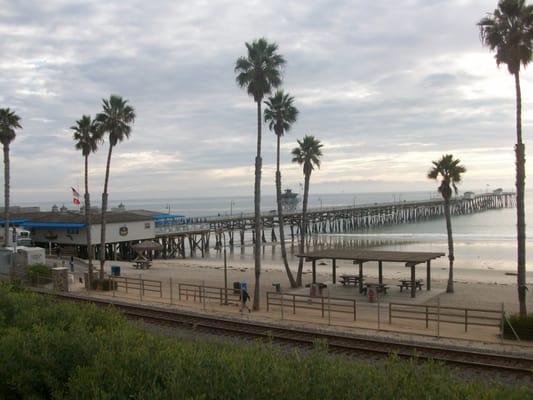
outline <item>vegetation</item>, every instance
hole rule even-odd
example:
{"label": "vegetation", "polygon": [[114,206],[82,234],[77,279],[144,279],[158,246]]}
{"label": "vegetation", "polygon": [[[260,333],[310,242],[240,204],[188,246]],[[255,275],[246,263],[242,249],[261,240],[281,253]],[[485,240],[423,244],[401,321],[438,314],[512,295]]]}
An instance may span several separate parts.
{"label": "vegetation", "polygon": [[260,305],[260,283],[261,261],[261,212],[260,208],[261,192],[260,186],[261,182],[261,170],[262,166],[261,149],[261,137],[262,119],[261,104],[265,95],[271,93],[272,88],[276,88],[281,85],[281,69],[285,62],[284,58],[277,53],[278,46],[274,43],[269,43],[265,38],[261,38],[249,43],[245,43],[247,50],[247,56],[238,58],[234,70],[237,74],[236,79],[237,84],[242,88],[246,88],[248,94],[253,97],[257,105],[257,150],[255,164],[254,202],[255,224],[255,244],[254,248],[255,276],[255,284],[253,304],[254,310],[258,310]]}
{"label": "vegetation", "polygon": [[298,114],[297,108],[293,104],[295,99],[285,92],[278,90],[275,95],[269,98],[265,103],[267,107],[264,114],[265,122],[269,123],[269,129],[275,132],[277,139],[276,174],[275,182],[276,184],[276,195],[278,214],[278,221],[280,233],[280,240],[282,257],[286,271],[291,287],[296,287],[296,282],[291,271],[288,263],[285,242],[282,201],[281,184],[280,157],[280,140],[284,133],[290,130],[292,124],[296,121]]}
{"label": "vegetation", "polygon": [[9,149],[11,142],[16,138],[16,130],[22,128],[20,121],[20,117],[8,108],[0,109],[0,141],[3,147],[4,173],[4,246],[8,247],[9,239],[9,215],[10,193],[10,168]]}
{"label": "vegetation", "polygon": [[108,199],[108,185],[112,150],[116,145],[129,137],[131,132],[131,126],[135,119],[135,110],[127,103],[129,102],[116,95],[111,95],[109,100],[103,98],[103,112],[96,115],[96,119],[97,129],[103,134],[108,133],[109,141],[109,147],[106,165],[106,169],[103,194],[102,195],[101,226],[100,265],[100,270],[99,279],[104,280],[104,267],[106,255],[105,246],[106,248],[106,215]]}
{"label": "vegetation", "polygon": [[520,314],[523,318],[527,315],[526,300],[526,250],[525,205],[524,195],[525,187],[525,147],[522,140],[520,69],[521,65],[525,67],[531,62],[533,53],[533,5],[525,5],[525,0],[500,0],[496,9],[478,23],[483,44],[489,47],[492,51],[496,51],[495,57],[497,65],[506,64],[509,72],[514,76],[516,96],[516,133],[517,139],[515,149],[516,165],[517,239],[517,274],[518,294],[520,309]]}
{"label": "vegetation", "polygon": [[436,180],[441,178],[441,183],[438,189],[444,200],[444,207],[448,240],[449,260],[449,275],[446,292],[450,293],[454,292],[453,274],[454,252],[450,208],[450,202],[452,195],[452,189],[457,194],[458,190],[456,184],[461,182],[461,175],[466,172],[466,168],[460,164],[460,159],[453,159],[453,154],[443,155],[439,161],[433,161],[433,167],[427,174],[428,178]]}
{"label": "vegetation", "polygon": [[[300,230],[300,245],[299,249],[300,255],[304,253],[307,228],[307,210],[309,190],[310,177],[313,170],[320,167],[320,159],[322,156],[322,150],[323,144],[313,136],[306,135],[301,141],[297,140],[299,147],[297,147],[292,150],[293,162],[303,165],[304,181],[304,192]],[[299,262],[296,282],[298,286],[302,286],[303,260],[303,257],[299,257]]]}
{"label": "vegetation", "polygon": [[274,398],[295,399],[389,399],[393,398],[410,399],[525,399],[533,395],[530,389],[523,387],[460,381],[447,369],[433,363],[421,366],[395,359],[376,365],[326,357],[322,345],[309,354],[283,352],[269,345],[236,345],[160,337],[141,330],[128,322],[112,309],[104,310],[95,306],[61,303],[30,293],[19,293],[17,288],[2,287],[0,291],[0,366],[0,398],[109,399],[158,399],[162,398],[213,399],[270,399]]}
{"label": "vegetation", "polygon": [[69,128],[74,131],[73,138],[77,150],[81,150],[84,160],[85,191],[84,196],[85,217],[86,225],[88,268],[88,278],[90,287],[93,274],[93,266],[92,261],[94,258],[93,250],[91,240],[91,215],[90,198],[88,182],[88,158],[90,154],[96,152],[98,145],[102,140],[102,133],[98,128],[96,122],[91,119],[91,116],[87,115],[83,115],[81,119],[76,121],[76,125]]}
{"label": "vegetation", "polygon": [[27,273],[28,277],[32,282],[34,281],[40,276],[51,278],[52,274],[51,268],[47,265],[38,263],[39,264],[34,264],[30,265],[27,269]]}
{"label": "vegetation", "polygon": [[513,315],[508,318],[508,320],[504,320],[503,329],[503,333],[505,338],[514,340],[516,339],[515,332],[520,340],[533,340],[533,314],[526,315],[528,316],[523,317],[519,315]]}

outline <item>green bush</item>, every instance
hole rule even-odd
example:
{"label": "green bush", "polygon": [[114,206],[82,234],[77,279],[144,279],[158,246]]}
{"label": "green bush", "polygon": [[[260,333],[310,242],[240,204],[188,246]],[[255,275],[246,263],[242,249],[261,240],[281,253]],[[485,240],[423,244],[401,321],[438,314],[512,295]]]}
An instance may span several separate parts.
{"label": "green bush", "polygon": [[[521,340],[533,340],[533,314],[530,314],[525,317],[521,317],[517,314],[508,317],[508,321],[504,319],[503,329],[504,328],[503,334],[506,339],[511,339],[515,340],[516,337],[511,328],[512,327],[520,339]],[[508,326],[510,322],[511,326]]]}
{"label": "green bush", "polygon": [[93,279],[91,282],[91,289],[94,290],[111,291],[109,290],[117,289],[117,282],[113,281],[110,279],[102,279],[104,280],[97,279]]}
{"label": "green bush", "polygon": [[92,305],[58,303],[48,298],[29,293],[16,293],[0,286],[0,391],[0,398],[111,399],[239,399],[448,399],[532,399],[533,393],[529,387],[503,386],[489,382],[467,381],[457,378],[450,369],[429,362],[422,365],[393,358],[386,362],[370,364],[326,356],[324,344],[319,344],[316,350],[309,353],[283,351],[271,345],[245,345],[161,337],[142,330],[122,317],[112,308],[104,310]]}
{"label": "green bush", "polygon": [[35,264],[28,266],[27,271],[28,278],[33,286],[40,281],[41,283],[46,282],[50,282],[52,276],[52,272],[50,267],[45,264]]}

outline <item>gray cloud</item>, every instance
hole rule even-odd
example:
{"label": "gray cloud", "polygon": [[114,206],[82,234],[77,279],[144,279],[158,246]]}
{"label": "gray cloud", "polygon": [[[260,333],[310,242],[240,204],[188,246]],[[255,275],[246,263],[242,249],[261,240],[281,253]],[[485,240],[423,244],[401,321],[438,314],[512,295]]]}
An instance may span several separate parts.
{"label": "gray cloud", "polygon": [[[314,175],[313,191],[432,190],[434,185],[423,176],[432,159],[445,152],[456,151],[469,168],[464,186],[484,188],[487,181],[510,188],[513,183],[512,146],[514,142],[514,86],[504,67],[498,72],[491,54],[481,46],[475,23],[495,6],[480,0],[430,1],[426,0],[384,1],[220,1],[215,2],[109,1],[12,1],[0,8],[0,106],[12,107],[22,116],[24,128],[12,146],[13,201],[68,200],[70,186],[82,182],[82,158],[74,149],[69,128],[83,114],[94,114],[100,110],[101,99],[114,92],[126,97],[136,109],[137,117],[131,139],[117,147],[111,166],[111,199],[184,196],[252,194],[256,118],[253,100],[235,85],[233,68],[236,58],[245,54],[244,42],[262,36],[278,43],[288,62],[284,72],[284,88],[294,95],[300,111],[299,121],[283,140],[283,175],[286,185],[296,187],[302,179],[299,167],[290,164],[290,150],[304,134],[313,134],[325,142],[323,168]],[[264,192],[272,191],[275,154],[274,135],[264,126]],[[91,158],[91,182],[94,199],[102,189],[106,146]],[[528,70],[523,74],[524,96],[524,131],[527,139],[532,122],[530,93],[533,81]]]}

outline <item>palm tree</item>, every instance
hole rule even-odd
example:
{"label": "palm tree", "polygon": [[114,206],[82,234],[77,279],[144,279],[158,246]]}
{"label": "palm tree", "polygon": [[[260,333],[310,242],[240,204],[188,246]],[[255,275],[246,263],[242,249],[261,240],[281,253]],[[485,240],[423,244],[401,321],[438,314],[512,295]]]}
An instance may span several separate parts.
{"label": "palm tree", "polygon": [[533,5],[525,5],[525,0],[499,0],[498,8],[479,21],[481,39],[483,44],[496,52],[495,58],[497,65],[506,64],[510,74],[514,75],[516,96],[516,130],[517,140],[515,148],[516,163],[517,217],[517,278],[518,294],[521,316],[527,316],[525,273],[526,254],[525,245],[526,238],[525,223],[525,204],[524,200],[525,182],[525,149],[522,139],[520,69],[521,65],[525,67],[532,61],[533,47]]}
{"label": "palm tree", "polygon": [[444,207],[448,241],[449,257],[449,275],[446,292],[451,293],[454,293],[453,276],[454,251],[451,222],[450,207],[450,200],[452,196],[452,188],[456,195],[458,190],[456,184],[461,182],[461,175],[466,172],[466,168],[459,164],[461,160],[453,158],[453,155],[448,154],[441,157],[441,159],[437,161],[432,161],[433,165],[432,169],[427,173],[427,178],[436,180],[441,176],[441,183],[438,189],[444,200]]}
{"label": "palm tree", "polygon": [[4,246],[8,247],[9,223],[9,211],[10,189],[10,168],[9,149],[10,143],[16,138],[16,129],[21,129],[22,127],[20,123],[20,117],[8,108],[0,109],[0,141],[3,146],[4,168],[4,195],[5,199],[4,212]]}
{"label": "palm tree", "polygon": [[255,277],[254,300],[253,306],[254,310],[258,310],[260,302],[260,280],[261,260],[260,256],[261,246],[260,240],[261,224],[260,202],[261,190],[260,191],[262,161],[261,154],[261,124],[262,120],[261,105],[264,96],[270,93],[272,89],[281,85],[281,69],[285,62],[283,56],[277,54],[278,45],[274,43],[268,43],[266,39],[261,38],[249,43],[245,43],[247,50],[247,56],[239,58],[236,62],[234,70],[237,74],[236,79],[237,84],[242,88],[246,88],[248,94],[252,96],[257,105],[257,150],[255,164],[254,202],[255,218],[255,235],[256,237],[254,249],[255,269]]}
{"label": "palm tree", "polygon": [[265,103],[267,107],[264,113],[264,121],[269,124],[269,129],[274,131],[277,137],[276,177],[276,194],[278,213],[278,221],[280,233],[281,254],[291,287],[296,287],[296,283],[288,263],[285,241],[281,193],[280,151],[280,140],[284,133],[290,130],[291,126],[296,120],[298,115],[298,110],[293,106],[294,98],[285,93],[279,89],[272,98],[271,96]]}
{"label": "palm tree", "polygon": [[87,229],[87,246],[88,268],[88,285],[89,289],[91,286],[93,270],[93,261],[94,257],[91,240],[91,226],[90,203],[90,197],[88,185],[88,159],[90,154],[96,152],[99,143],[102,142],[102,133],[98,128],[96,122],[91,119],[91,116],[87,115],[83,115],[81,119],[77,121],[75,125],[70,128],[73,132],[73,139],[75,142],[75,148],[81,151],[84,158],[84,163],[85,191],[84,196],[85,218]]}
{"label": "palm tree", "polygon": [[[310,178],[311,174],[315,167],[320,169],[320,158],[322,157],[322,153],[321,149],[323,145],[320,141],[313,136],[307,135],[301,141],[297,140],[299,147],[293,148],[292,153],[293,157],[292,161],[301,165],[303,165],[304,180],[304,193],[302,209],[302,216],[300,230],[300,246],[299,250],[300,254],[304,254],[305,239],[307,231],[307,210]],[[299,257],[299,262],[296,282],[297,286],[302,286],[303,257]]]}
{"label": "palm tree", "polygon": [[108,132],[109,138],[109,148],[106,165],[106,169],[103,194],[102,195],[101,230],[100,259],[100,279],[102,280],[104,275],[105,253],[105,248],[106,244],[105,239],[105,229],[108,194],[108,185],[111,157],[114,146],[126,139],[130,136],[132,125],[135,119],[135,112],[133,107],[127,104],[129,102],[118,95],[111,95],[109,100],[103,98],[103,112],[96,115],[96,121],[98,128],[103,134]]}

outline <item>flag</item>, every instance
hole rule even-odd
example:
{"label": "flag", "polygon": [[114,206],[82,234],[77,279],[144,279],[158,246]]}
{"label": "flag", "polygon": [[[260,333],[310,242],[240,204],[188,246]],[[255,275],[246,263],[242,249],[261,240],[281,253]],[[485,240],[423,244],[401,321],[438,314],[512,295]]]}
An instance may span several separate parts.
{"label": "flag", "polygon": [[72,189],[73,203],[75,205],[80,205],[80,195],[78,191],[73,187],[70,188]]}

